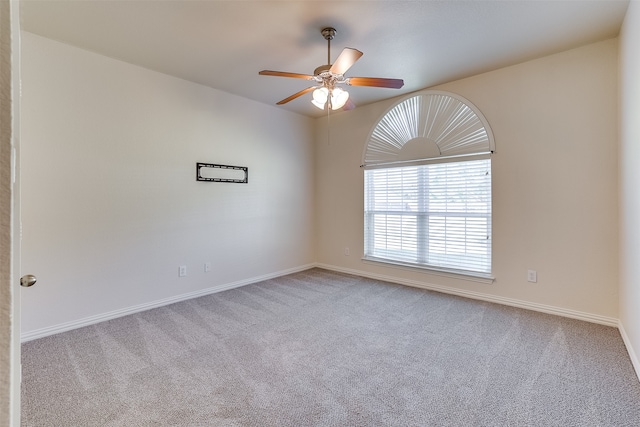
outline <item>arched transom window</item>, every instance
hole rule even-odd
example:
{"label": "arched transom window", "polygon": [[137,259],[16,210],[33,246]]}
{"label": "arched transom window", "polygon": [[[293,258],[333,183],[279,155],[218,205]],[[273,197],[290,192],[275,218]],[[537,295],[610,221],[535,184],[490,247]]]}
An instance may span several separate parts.
{"label": "arched transom window", "polygon": [[425,91],[401,101],[386,112],[372,129],[363,154],[363,164],[365,171],[365,259],[484,277],[491,277],[491,153],[495,151],[493,136],[486,119],[469,101],[455,94],[438,91]]}

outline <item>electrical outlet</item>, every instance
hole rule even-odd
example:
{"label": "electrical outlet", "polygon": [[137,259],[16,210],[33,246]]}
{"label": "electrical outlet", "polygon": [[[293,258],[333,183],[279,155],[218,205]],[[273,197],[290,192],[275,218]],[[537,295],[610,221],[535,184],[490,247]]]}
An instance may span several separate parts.
{"label": "electrical outlet", "polygon": [[536,283],[537,281],[537,272],[534,270],[528,270],[527,278],[528,282]]}
{"label": "electrical outlet", "polygon": [[210,272],[211,270],[211,262],[206,262],[204,265],[204,272]]}
{"label": "electrical outlet", "polygon": [[187,276],[187,267],[184,265],[179,267],[179,277],[183,277]]}
{"label": "electrical outlet", "polygon": [[344,255],[346,256],[350,256],[350,249],[347,247],[345,247],[344,251]]}

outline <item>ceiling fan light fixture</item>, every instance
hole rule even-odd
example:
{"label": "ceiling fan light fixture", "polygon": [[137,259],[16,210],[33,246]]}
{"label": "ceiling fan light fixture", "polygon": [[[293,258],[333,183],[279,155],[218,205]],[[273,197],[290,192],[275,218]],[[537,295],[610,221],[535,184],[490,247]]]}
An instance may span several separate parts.
{"label": "ceiling fan light fixture", "polygon": [[314,89],[313,96],[313,100],[320,104],[324,105],[328,99],[329,91],[326,87],[322,87],[315,90]]}
{"label": "ceiling fan light fixture", "polygon": [[324,110],[325,106],[325,103],[320,103],[314,99],[312,99],[311,103],[319,109]]}
{"label": "ceiling fan light fixture", "polygon": [[329,94],[329,90],[325,87],[320,87],[322,88],[315,89],[313,93],[313,97],[312,101],[311,101],[313,105],[322,110],[324,110]]}
{"label": "ceiling fan light fixture", "polygon": [[341,88],[334,88],[331,94],[331,108],[334,110],[342,108],[346,103],[349,97],[349,93]]}
{"label": "ceiling fan light fixture", "polygon": [[326,87],[322,87],[314,90],[313,95],[312,104],[318,108],[324,110],[326,104],[329,99],[330,101],[330,109],[335,110],[342,108],[348,100],[349,96],[348,92],[340,88],[335,88],[330,90]]}

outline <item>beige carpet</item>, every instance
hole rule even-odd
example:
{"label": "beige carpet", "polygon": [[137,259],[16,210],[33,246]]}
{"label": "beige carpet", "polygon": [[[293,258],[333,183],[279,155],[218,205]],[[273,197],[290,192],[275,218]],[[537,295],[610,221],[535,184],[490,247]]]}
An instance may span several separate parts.
{"label": "beige carpet", "polygon": [[640,426],[640,387],[617,329],[513,308],[316,269],[160,308],[23,344],[22,421],[27,426],[467,426]]}

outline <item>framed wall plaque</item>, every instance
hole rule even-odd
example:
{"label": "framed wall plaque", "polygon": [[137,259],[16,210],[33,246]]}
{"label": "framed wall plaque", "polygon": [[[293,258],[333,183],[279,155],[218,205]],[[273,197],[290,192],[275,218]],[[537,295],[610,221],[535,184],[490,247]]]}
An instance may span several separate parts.
{"label": "framed wall plaque", "polygon": [[196,165],[196,181],[218,182],[239,183],[248,183],[248,167],[215,164],[203,163],[198,162]]}

